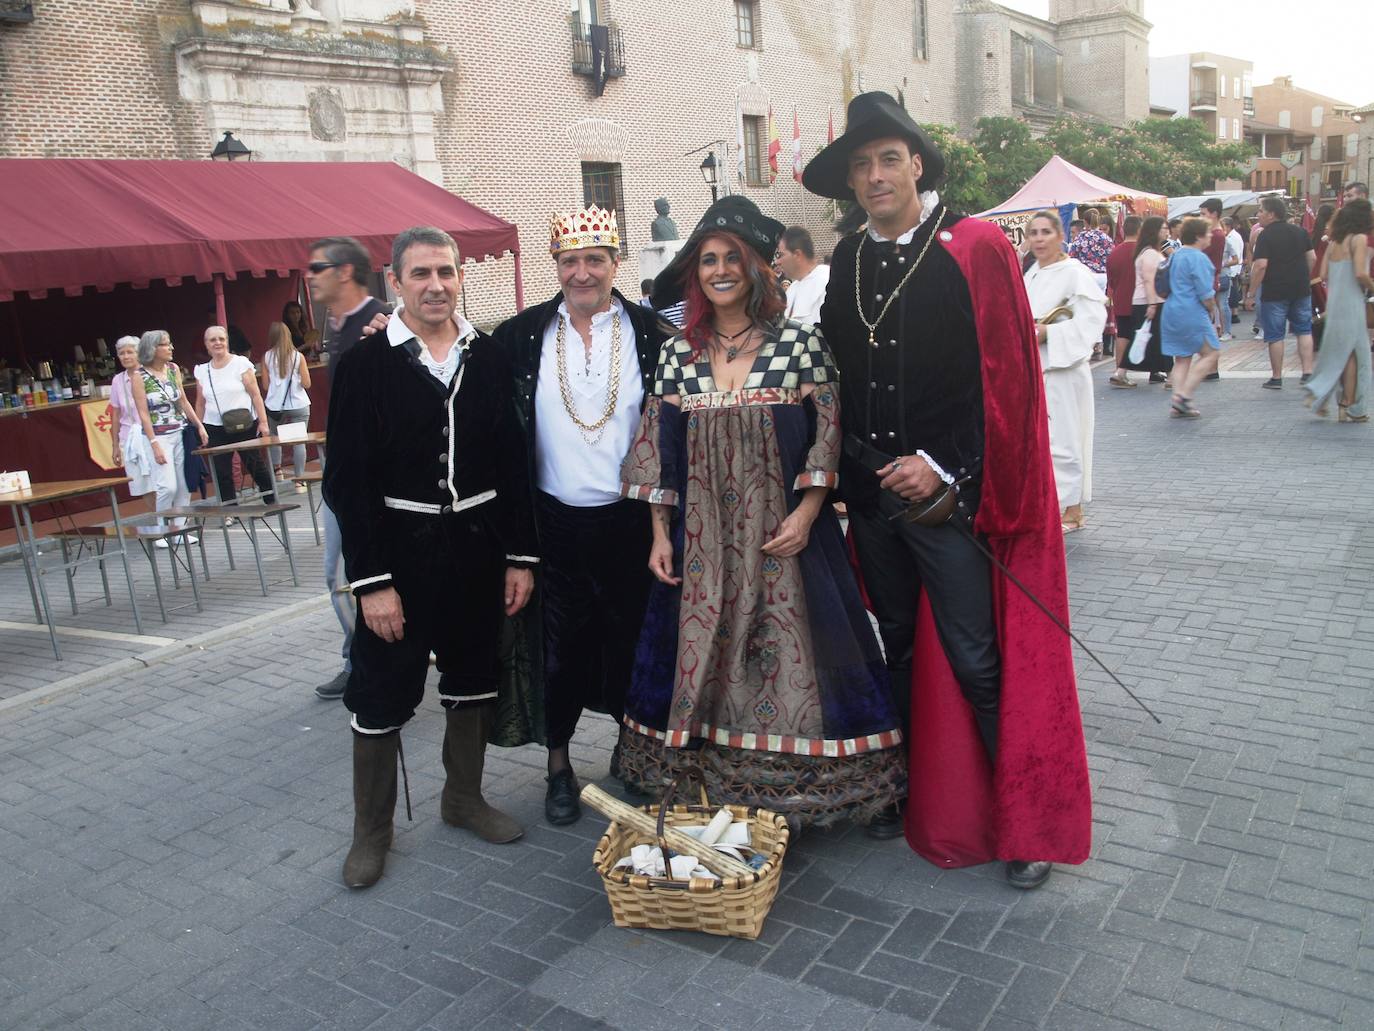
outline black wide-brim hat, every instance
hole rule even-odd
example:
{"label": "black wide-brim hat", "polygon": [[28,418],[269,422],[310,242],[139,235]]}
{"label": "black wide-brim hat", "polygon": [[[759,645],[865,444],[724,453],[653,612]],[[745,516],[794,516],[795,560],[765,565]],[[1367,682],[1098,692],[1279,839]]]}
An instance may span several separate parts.
{"label": "black wide-brim hat", "polygon": [[926,191],[938,185],[945,173],[945,159],[929,136],[897,101],[887,93],[876,91],[858,95],[848,105],[846,131],[816,155],[804,168],[802,182],[808,191],[823,197],[856,202],[857,198],[847,182],[849,156],[857,147],[881,138],[894,136],[906,139],[922,160],[922,174],[917,183],[918,191]]}
{"label": "black wide-brim hat", "polygon": [[762,257],[765,263],[771,266],[776,252],[777,242],[786,227],[780,222],[763,214],[754,202],[741,195],[729,195],[714,202],[706,211],[671,263],[655,278],[651,298],[652,307],[661,311],[678,303],[683,299],[683,280],[697,246],[710,233],[727,232],[739,237]]}

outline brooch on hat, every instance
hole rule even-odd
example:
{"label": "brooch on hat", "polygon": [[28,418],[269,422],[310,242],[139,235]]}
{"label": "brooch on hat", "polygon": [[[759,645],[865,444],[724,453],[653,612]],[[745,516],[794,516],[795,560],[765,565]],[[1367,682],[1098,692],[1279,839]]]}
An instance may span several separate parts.
{"label": "brooch on hat", "polygon": [[616,213],[592,204],[571,215],[555,215],[551,222],[550,253],[556,255],[563,252],[594,247],[607,247],[619,251],[620,243]]}

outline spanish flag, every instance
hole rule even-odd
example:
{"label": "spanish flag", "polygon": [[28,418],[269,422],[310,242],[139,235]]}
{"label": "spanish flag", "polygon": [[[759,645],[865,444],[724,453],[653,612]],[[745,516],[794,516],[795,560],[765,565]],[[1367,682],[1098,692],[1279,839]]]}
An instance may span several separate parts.
{"label": "spanish flag", "polygon": [[781,142],[771,106],[770,105],[768,119],[769,141],[767,153],[770,170],[770,184],[775,180],[779,172],[779,160],[781,149]]}

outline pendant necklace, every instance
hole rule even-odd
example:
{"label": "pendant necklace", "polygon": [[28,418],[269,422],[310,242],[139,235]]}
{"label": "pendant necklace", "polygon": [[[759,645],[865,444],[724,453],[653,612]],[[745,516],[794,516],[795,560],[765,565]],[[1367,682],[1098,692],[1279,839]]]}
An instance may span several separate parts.
{"label": "pendant necklace", "polygon": [[861,287],[860,260],[865,239],[861,241],[855,257],[855,296],[857,312],[862,323],[869,330],[868,341],[870,346],[877,347],[875,333],[877,328],[900,293],[920,265],[935,238],[944,220],[945,212],[941,211],[920,253],[896,288],[892,291],[872,322],[865,316]]}
{"label": "pendant necklace", "polygon": [[[725,341],[732,341],[754,329],[752,323],[737,332],[729,335],[723,334],[718,330],[712,330],[725,348],[727,362],[733,361],[740,354],[743,344],[739,345],[725,344]],[[747,336],[744,343],[748,342]]]}

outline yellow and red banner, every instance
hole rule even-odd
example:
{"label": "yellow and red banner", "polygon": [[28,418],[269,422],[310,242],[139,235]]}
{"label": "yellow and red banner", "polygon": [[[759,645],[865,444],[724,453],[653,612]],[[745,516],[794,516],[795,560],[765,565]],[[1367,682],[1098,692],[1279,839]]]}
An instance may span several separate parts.
{"label": "yellow and red banner", "polygon": [[770,170],[769,184],[776,180],[779,171],[779,160],[781,149],[781,144],[777,126],[770,105],[768,117],[769,142],[767,151]]}
{"label": "yellow and red banner", "polygon": [[100,468],[107,471],[118,470],[122,467],[113,461],[112,452],[112,441],[110,429],[114,413],[107,398],[83,403],[80,408],[87,444],[89,457]]}

